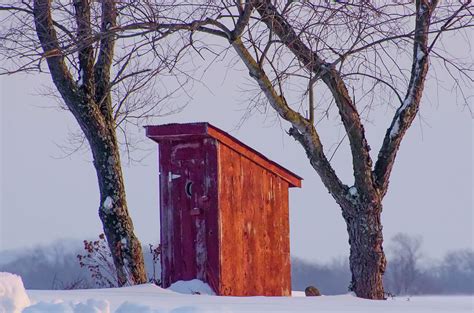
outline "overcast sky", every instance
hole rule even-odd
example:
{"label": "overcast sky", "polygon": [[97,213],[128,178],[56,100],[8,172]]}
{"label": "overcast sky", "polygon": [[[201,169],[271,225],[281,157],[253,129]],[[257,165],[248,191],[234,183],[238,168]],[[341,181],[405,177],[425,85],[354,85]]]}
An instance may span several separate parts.
{"label": "overcast sky", "polygon": [[[78,130],[70,112],[47,108],[56,105],[48,98],[38,95],[42,86],[50,86],[49,76],[19,76],[1,77],[1,177],[0,250],[28,247],[62,238],[77,239],[78,243],[87,238],[94,238],[102,232],[98,214],[99,199],[96,175],[87,150],[66,158],[58,145],[68,145],[68,132]],[[418,117],[403,141],[390,182],[389,192],[385,199],[382,219],[386,242],[397,232],[423,236],[425,256],[439,257],[449,250],[473,247],[473,137],[472,116],[466,108],[456,103],[448,92],[442,90],[437,97],[433,86],[427,88],[420,112],[423,122]],[[305,259],[327,261],[334,257],[348,254],[347,232],[339,208],[330,196],[309,164],[301,147],[283,132],[289,125],[274,123],[273,115],[255,114],[239,129],[235,128],[244,113],[243,89],[248,81],[245,72],[226,73],[222,67],[216,66],[205,78],[208,88],[194,88],[192,101],[180,114],[155,119],[154,123],[209,121],[304,178],[303,188],[290,190],[291,254]],[[130,213],[133,219],[136,232],[143,244],[159,242],[159,214],[156,143],[148,140],[144,146],[148,151],[141,165],[125,166],[125,180]],[[369,142],[376,156],[389,119],[393,114],[393,110],[381,109],[371,116],[374,123],[366,126]],[[338,173],[346,184],[351,185],[353,180],[346,141],[332,161]],[[341,138],[339,119],[335,117],[332,129],[322,129],[321,132],[330,138]],[[135,135],[144,138],[144,130]],[[328,143],[333,144],[338,141],[330,139]]]}

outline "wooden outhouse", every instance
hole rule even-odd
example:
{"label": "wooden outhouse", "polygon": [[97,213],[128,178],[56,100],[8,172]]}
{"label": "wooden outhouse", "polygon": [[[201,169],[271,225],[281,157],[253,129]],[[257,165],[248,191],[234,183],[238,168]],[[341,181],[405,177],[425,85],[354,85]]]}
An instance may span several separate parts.
{"label": "wooden outhouse", "polygon": [[291,294],[289,232],[288,188],[301,186],[301,178],[209,123],[189,123],[152,126],[146,126],[146,136],[159,143],[161,252],[162,282],[164,288],[179,280],[199,279],[209,284],[218,295],[246,296],[262,295],[269,296],[286,296]]}

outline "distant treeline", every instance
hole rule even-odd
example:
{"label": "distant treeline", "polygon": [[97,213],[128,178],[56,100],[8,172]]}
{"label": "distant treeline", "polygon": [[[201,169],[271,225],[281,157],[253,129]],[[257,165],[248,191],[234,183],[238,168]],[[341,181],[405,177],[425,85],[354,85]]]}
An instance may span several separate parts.
{"label": "distant treeline", "polygon": [[[76,242],[69,240],[59,240],[54,243],[20,251],[7,251],[7,255],[0,259],[0,271],[10,272],[21,276],[26,289],[52,290],[87,289],[105,287],[102,281],[92,277],[93,272],[90,267],[84,266],[80,266],[80,261],[77,256],[80,255],[86,256],[91,254],[81,248],[81,242]],[[148,277],[153,277],[153,255],[150,251],[149,247],[143,246],[143,250]],[[102,267],[103,276],[107,277],[106,268]],[[159,276],[159,264],[155,264],[158,268],[154,270]],[[111,257],[107,261],[113,266]],[[95,264],[104,264],[104,262],[98,262]],[[1,263],[6,258],[6,262]]]}
{"label": "distant treeline", "polygon": [[[443,259],[428,263],[422,261],[426,259],[421,257],[421,240],[416,237],[398,234],[387,244],[388,263],[385,277],[385,290],[390,295],[445,294],[474,294],[474,250],[460,250],[447,253]],[[53,244],[10,254],[8,263],[0,264],[0,271],[6,271],[20,275],[27,289],[62,289],[95,288],[102,286],[92,277],[87,267],[80,267],[77,255],[84,254],[79,245],[77,249],[72,247],[71,241],[59,241]],[[340,258],[326,264],[304,261],[297,258],[292,258],[292,278],[293,290],[303,290],[310,285],[316,286],[323,294],[330,295],[347,293],[351,275],[347,258]],[[149,247],[144,247],[146,268],[150,278],[153,274],[153,255],[149,251]]]}
{"label": "distant treeline", "polygon": [[[474,253],[473,249],[452,251],[447,253],[442,260],[426,262],[421,253],[421,237],[411,236],[404,234],[396,234],[388,243],[386,247],[388,262],[384,278],[384,284],[385,290],[389,296],[404,295],[439,294],[474,294]],[[294,290],[302,290],[309,285],[313,285],[319,288],[322,294],[330,295],[347,293],[351,277],[348,258],[340,258],[326,264],[319,264],[315,262],[309,262],[298,259],[292,259],[292,281]]]}
{"label": "distant treeline", "polygon": [[[401,295],[446,294],[474,294],[474,251],[470,250],[461,250],[448,253],[442,260],[430,265],[422,265],[417,270],[416,274],[410,284],[406,284],[407,278],[401,275],[395,274],[393,268],[400,265],[396,260],[392,261],[389,259],[387,270],[384,276],[384,286],[387,293],[394,296]],[[348,259],[342,258],[336,260],[325,264],[321,264],[314,262],[308,262],[297,258],[292,258],[292,286],[294,290],[302,290],[309,285],[313,285],[318,287],[322,294],[329,295],[342,294],[347,293],[351,277]]]}

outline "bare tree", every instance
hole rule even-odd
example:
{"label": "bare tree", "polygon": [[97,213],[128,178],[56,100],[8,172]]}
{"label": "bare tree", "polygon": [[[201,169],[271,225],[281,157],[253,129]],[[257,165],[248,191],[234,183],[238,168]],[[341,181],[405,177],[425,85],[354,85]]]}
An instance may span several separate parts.
{"label": "bare tree", "polygon": [[390,250],[391,254],[391,258],[388,269],[388,279],[392,288],[391,293],[396,294],[407,294],[416,292],[414,284],[419,274],[419,265],[421,242],[422,242],[421,237],[407,235],[402,233],[397,233],[391,240]]}
{"label": "bare tree", "polygon": [[[149,36],[130,39],[124,31],[119,35],[114,32],[120,22],[128,20],[132,6],[124,2],[109,0],[94,1],[86,0],[62,1],[36,0],[32,1],[7,1],[0,4],[1,21],[0,44],[1,74],[49,72],[62,102],[74,116],[91,151],[100,189],[100,201],[99,214],[115,266],[119,285],[147,283],[141,244],[134,233],[134,227],[128,211],[121,165],[119,137],[124,139],[126,150],[130,146],[126,134],[127,124],[156,114],[163,110],[162,101],[173,94],[182,82],[177,82],[175,90],[160,88],[155,77],[164,69],[171,70],[179,57],[179,51],[169,51],[157,41],[157,36],[153,34],[153,45]],[[163,90],[161,97],[156,94]]]}
{"label": "bare tree", "polygon": [[[280,117],[291,125],[287,133],[301,144],[312,166],[329,192],[341,208],[349,236],[352,281],[350,288],[360,297],[372,299],[384,299],[382,278],[386,265],[381,221],[382,201],[388,190],[389,179],[400,144],[418,112],[430,64],[441,65],[453,81],[453,90],[459,92],[460,100],[468,104],[470,98],[463,92],[472,87],[473,57],[457,58],[440,40],[445,33],[456,32],[463,38],[465,45],[469,47],[468,32],[474,24],[471,1],[467,0],[441,2],[437,0],[365,1],[277,1],[263,0],[229,1],[206,1],[204,5],[186,1],[175,1],[171,3],[146,2],[142,11],[149,13],[127,25],[122,25],[123,29],[135,28],[145,32],[159,32],[164,29],[189,31],[190,44],[203,58],[205,49],[212,50],[214,44],[209,35],[224,39],[228,45],[219,50],[214,49],[213,53],[226,53],[228,48],[234,51],[258,86],[260,93],[252,100],[255,107],[269,104]],[[370,120],[370,113],[377,104],[394,111],[374,166],[365,133],[363,120]],[[342,182],[333,167],[332,156],[345,139],[349,142],[353,168],[354,182],[348,185]],[[326,116],[330,116],[336,111],[345,133],[342,139],[332,151],[324,149],[320,132]]]}
{"label": "bare tree", "polygon": [[[109,173],[101,168],[109,161],[94,153],[94,149],[115,151],[104,138],[112,138],[110,124],[109,95],[97,80],[107,75],[107,54],[100,51],[113,51],[114,38],[129,36],[140,43],[132,47],[149,47],[156,57],[163,55],[158,40],[178,31],[188,32],[188,45],[203,57],[206,50],[216,54],[232,49],[248,70],[261,92],[253,100],[253,106],[270,105],[279,116],[291,125],[288,132],[304,149],[311,165],[342,210],[349,236],[352,279],[350,288],[361,298],[384,299],[382,279],[386,264],[381,223],[382,201],[388,190],[389,179],[401,141],[417,114],[430,64],[442,65],[454,83],[453,87],[464,103],[469,103],[470,97],[463,92],[472,86],[472,57],[461,59],[454,57],[448,47],[441,44],[444,33],[456,32],[466,36],[473,24],[473,7],[470,0],[440,2],[436,0],[396,1],[382,1],[375,3],[367,1],[273,1],[267,0],[190,2],[186,1],[160,2],[148,1],[127,3],[121,11],[122,20],[118,23],[111,11],[103,10],[94,32],[83,21],[89,19],[88,2],[74,1],[75,9],[76,30],[71,32],[61,24],[67,20],[51,16],[51,2],[36,0],[34,8],[29,9],[34,15],[40,42],[54,81],[66,103],[78,120],[92,148],[99,178]],[[370,113],[377,104],[395,110],[374,165],[362,122],[370,119]],[[338,177],[331,161],[335,152],[346,138],[349,142],[355,183],[347,185]],[[339,116],[345,135],[332,151],[324,149],[320,132],[325,118],[335,112]],[[124,199],[101,188],[101,215],[107,224],[108,207],[124,209]],[[223,39],[229,44],[218,51],[209,39],[209,34]],[[36,60],[22,65],[19,70],[30,70],[36,66]],[[115,7],[115,1],[102,1],[102,8]],[[23,37],[16,48],[21,50],[30,37]],[[121,237],[111,238],[107,235],[110,244],[120,242]],[[78,66],[69,56],[75,53],[79,56]],[[79,75],[75,81],[70,71],[72,67]],[[23,57],[28,61],[32,54],[24,53]],[[117,154],[113,154],[112,163],[117,162]],[[82,108],[90,109],[82,117]],[[106,135],[94,138],[97,133]],[[80,105],[70,105],[78,100]]]}
{"label": "bare tree", "polygon": [[438,269],[433,271],[438,275],[434,276],[439,280],[442,293],[451,294],[474,294],[474,251],[471,249],[464,249],[466,250],[449,251],[444,257]]}

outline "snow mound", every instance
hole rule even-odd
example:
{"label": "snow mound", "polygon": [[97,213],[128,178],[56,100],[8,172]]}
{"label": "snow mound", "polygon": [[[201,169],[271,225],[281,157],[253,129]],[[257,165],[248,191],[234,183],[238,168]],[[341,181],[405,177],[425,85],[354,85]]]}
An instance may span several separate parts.
{"label": "snow mound", "polygon": [[116,313],[161,313],[164,311],[156,310],[152,309],[150,306],[134,303],[128,302],[124,302],[123,304],[119,306],[115,312]]}
{"label": "snow mound", "polygon": [[22,309],[30,305],[30,301],[28,296],[25,290],[22,280],[20,276],[5,272],[0,272],[0,313],[20,313]]}
{"label": "snow mound", "polygon": [[47,303],[49,302],[40,302],[28,307],[21,312],[26,313],[44,313],[48,312],[49,313],[74,313],[73,308],[69,305],[63,302]]}
{"label": "snow mound", "polygon": [[103,300],[91,299],[86,300],[88,301],[75,303],[69,302],[67,303],[60,300],[53,302],[44,302],[42,301],[30,306],[23,310],[23,313],[88,313],[110,313],[110,306],[108,302]]}
{"label": "snow mound", "polygon": [[187,294],[215,295],[215,293],[207,283],[201,282],[203,281],[196,279],[192,279],[194,280],[184,281],[178,281],[172,284],[168,289],[178,293]]}
{"label": "snow mound", "polygon": [[[100,312],[113,313],[244,313],[277,312],[281,313],[314,312],[340,312],[363,313],[397,312],[410,313],[473,313],[474,296],[424,296],[407,298],[403,297],[391,299],[386,301],[376,301],[357,298],[350,294],[334,296],[308,297],[227,297],[186,295],[163,289],[153,285],[148,284],[121,288],[77,290],[29,290],[28,294],[31,300],[35,305],[26,309],[23,313],[82,313],[86,312],[95,313]],[[204,283],[197,281],[179,282],[176,289],[182,292],[195,292],[203,289]],[[303,292],[295,293],[302,296]]]}
{"label": "snow mound", "polygon": [[291,294],[292,297],[306,297],[306,295],[304,291],[292,291]]}
{"label": "snow mound", "polygon": [[108,301],[93,299],[88,299],[86,303],[82,302],[75,305],[74,306],[74,313],[110,313],[110,306]]}

